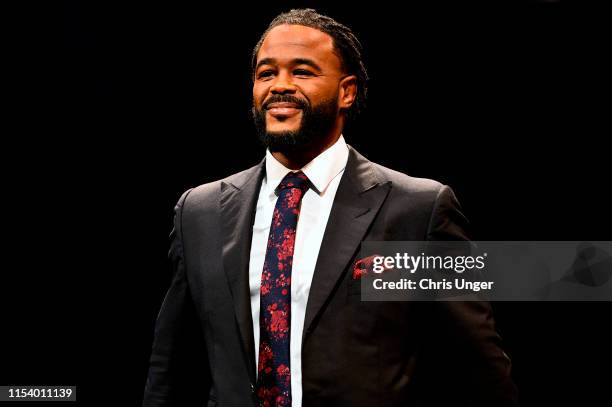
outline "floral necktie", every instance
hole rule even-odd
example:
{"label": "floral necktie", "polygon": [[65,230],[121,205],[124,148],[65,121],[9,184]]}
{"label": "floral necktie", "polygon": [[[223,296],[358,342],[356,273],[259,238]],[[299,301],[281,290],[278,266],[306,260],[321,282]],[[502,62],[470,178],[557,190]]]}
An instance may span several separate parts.
{"label": "floral necktie", "polygon": [[260,287],[260,334],[257,391],[259,405],[263,407],[291,407],[290,348],[291,276],[297,221],[299,216],[301,200],[311,183],[302,171],[288,173],[282,180],[277,189],[278,196],[270,229]]}

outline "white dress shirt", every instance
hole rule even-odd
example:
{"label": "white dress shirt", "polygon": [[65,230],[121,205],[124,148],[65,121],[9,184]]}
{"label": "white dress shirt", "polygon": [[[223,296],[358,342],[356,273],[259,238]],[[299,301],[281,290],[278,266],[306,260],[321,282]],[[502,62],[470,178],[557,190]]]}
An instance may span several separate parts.
{"label": "white dress shirt", "polygon": [[[308,177],[314,187],[309,189],[303,196],[296,232],[291,279],[290,345],[290,363],[292,407],[302,406],[301,341],[309,292],[317,258],[336,192],[348,159],[349,151],[342,134],[335,143],[303,167],[301,171]],[[259,327],[261,275],[264,263],[269,232],[277,199],[275,190],[285,175],[291,171],[274,158],[268,149],[266,153],[265,167],[266,173],[262,183],[258,198],[251,245],[249,269],[249,280],[256,363],[258,365],[260,331]]]}

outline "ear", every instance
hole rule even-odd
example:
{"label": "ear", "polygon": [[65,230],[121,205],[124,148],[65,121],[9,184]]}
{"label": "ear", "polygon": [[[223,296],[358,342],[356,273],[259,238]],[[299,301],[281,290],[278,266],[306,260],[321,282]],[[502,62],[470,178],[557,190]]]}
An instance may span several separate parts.
{"label": "ear", "polygon": [[339,109],[349,109],[355,101],[357,94],[357,77],[354,75],[350,75],[345,77],[340,81],[339,88]]}

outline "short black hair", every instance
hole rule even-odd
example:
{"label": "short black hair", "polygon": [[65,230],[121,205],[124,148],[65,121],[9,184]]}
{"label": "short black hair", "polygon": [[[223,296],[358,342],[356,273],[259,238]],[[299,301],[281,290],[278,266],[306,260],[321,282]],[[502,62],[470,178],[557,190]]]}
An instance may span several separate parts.
{"label": "short black hair", "polygon": [[367,92],[367,87],[368,75],[362,57],[362,47],[360,42],[350,28],[344,25],[339,23],[330,17],[320,14],[315,9],[293,9],[288,12],[282,13],[275,17],[261,37],[253,50],[252,59],[252,68],[254,76],[257,59],[257,55],[266,36],[272,29],[280,25],[300,25],[316,29],[331,36],[333,41],[334,50],[340,58],[343,70],[350,75],[355,75],[357,79],[357,94],[354,102],[348,110],[348,118],[355,118],[365,107],[365,103]]}

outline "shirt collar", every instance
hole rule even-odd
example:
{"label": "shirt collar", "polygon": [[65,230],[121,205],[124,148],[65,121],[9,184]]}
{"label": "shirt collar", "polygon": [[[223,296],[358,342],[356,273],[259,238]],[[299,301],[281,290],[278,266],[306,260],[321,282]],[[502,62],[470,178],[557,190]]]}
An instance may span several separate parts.
{"label": "shirt collar", "polygon": [[[337,141],[330,147],[324,151],[300,169],[309,179],[314,187],[316,192],[320,195],[324,193],[331,182],[346,166],[349,153],[348,148],[342,135],[341,134]],[[268,148],[266,152],[266,182],[269,195],[274,193],[274,191],[286,174],[292,171],[280,163],[271,153]]]}

